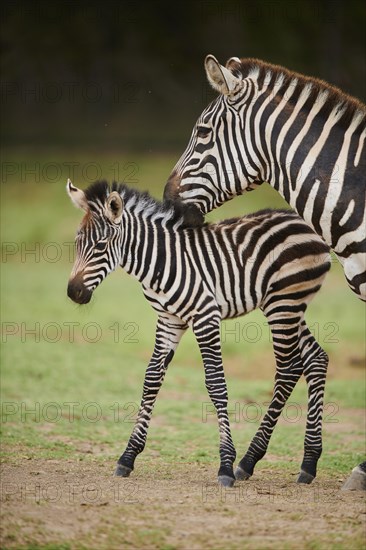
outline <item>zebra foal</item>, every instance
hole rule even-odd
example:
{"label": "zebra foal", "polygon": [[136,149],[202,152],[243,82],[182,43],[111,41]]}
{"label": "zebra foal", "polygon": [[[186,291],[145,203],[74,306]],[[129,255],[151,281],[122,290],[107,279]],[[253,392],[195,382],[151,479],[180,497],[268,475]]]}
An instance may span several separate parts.
{"label": "zebra foal", "polygon": [[240,218],[194,227],[188,227],[189,213],[185,207],[168,202],[160,203],[149,196],[115,183],[110,188],[106,182],[97,182],[82,192],[68,181],[67,190],[74,204],[85,211],[76,239],[76,258],[68,285],[68,296],[78,304],[89,303],[93,292],[106,276],[119,265],[141,282],[145,296],[158,314],[154,351],[146,371],[141,404],[136,422],[126,448],[118,461],[116,475],[127,477],[133,469],[136,456],[143,451],[154,404],[166,371],[182,336],[188,327],[192,328],[199,346],[204,365],[206,388],[217,413],[220,439],[220,465],[217,479],[225,486],[232,486],[235,479],[233,467],[236,456],[227,412],[228,396],[222,361],[220,337],[220,320],[237,317],[258,308],[263,311],[271,329],[276,360],[276,373],[273,397],[261,424],[235,474],[237,479],[246,479],[252,475],[256,462],[264,456],[273,430],[286,401],[300,376],[304,373],[308,386],[308,410],[303,459],[298,482],[310,483],[316,474],[316,466],[322,450],[321,428],[324,390],[328,358],[308,329],[303,316],[308,304],[319,289],[330,266],[329,249],[295,212],[287,211],[264,211]]}

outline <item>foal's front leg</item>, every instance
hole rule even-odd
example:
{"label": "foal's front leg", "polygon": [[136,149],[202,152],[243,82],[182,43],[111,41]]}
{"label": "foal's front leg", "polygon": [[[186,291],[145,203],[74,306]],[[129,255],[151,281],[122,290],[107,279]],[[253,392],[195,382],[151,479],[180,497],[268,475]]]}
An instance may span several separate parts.
{"label": "foal's front leg", "polygon": [[134,468],[134,462],[137,455],[143,451],[146,441],[148,429],[154,405],[168,366],[174,355],[176,349],[182,336],[188,327],[179,319],[172,317],[164,317],[160,316],[158,320],[156,332],[154,351],[146,371],[143,388],[143,393],[138,415],[134,428],[127,445],[126,449],[119,459],[115,473],[116,476],[128,477]]}
{"label": "foal's front leg", "polygon": [[234,485],[235,478],[233,470],[233,464],[236,457],[236,453],[232,439],[227,409],[228,399],[226,382],[223,369],[220,336],[220,317],[207,321],[207,317],[203,318],[195,318],[193,325],[193,330],[198,343],[204,364],[206,387],[210,398],[216,410],[218,419],[220,439],[220,466],[218,474],[218,480],[221,485],[230,487]]}

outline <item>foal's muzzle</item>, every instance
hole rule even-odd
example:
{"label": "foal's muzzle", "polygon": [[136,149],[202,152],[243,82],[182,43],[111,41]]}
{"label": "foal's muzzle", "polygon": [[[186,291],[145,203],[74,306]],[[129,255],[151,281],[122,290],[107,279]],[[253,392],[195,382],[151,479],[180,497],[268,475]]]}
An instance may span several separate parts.
{"label": "foal's muzzle", "polygon": [[87,288],[83,283],[81,279],[77,275],[75,278],[69,281],[67,290],[67,294],[70,299],[79,304],[87,304],[90,300],[92,295],[92,291]]}

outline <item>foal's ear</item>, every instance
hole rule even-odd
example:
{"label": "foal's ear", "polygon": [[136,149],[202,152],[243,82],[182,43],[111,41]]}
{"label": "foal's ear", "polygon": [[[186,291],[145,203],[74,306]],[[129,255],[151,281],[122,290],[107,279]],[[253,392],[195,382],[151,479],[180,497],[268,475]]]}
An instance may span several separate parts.
{"label": "foal's ear", "polygon": [[117,191],[112,191],[108,197],[105,204],[105,212],[107,217],[112,223],[117,224],[121,222],[123,207],[123,199]]}
{"label": "foal's ear", "polygon": [[76,207],[85,211],[88,211],[88,205],[86,197],[84,191],[81,190],[74,186],[73,185],[70,179],[68,179],[67,182],[67,187],[66,185],[67,192],[73,203]]}
{"label": "foal's ear", "polygon": [[216,90],[222,94],[227,95],[232,94],[237,87],[243,82],[234,76],[228,69],[221,65],[219,63],[215,57],[209,54],[205,59],[205,68],[207,77],[212,87]]}

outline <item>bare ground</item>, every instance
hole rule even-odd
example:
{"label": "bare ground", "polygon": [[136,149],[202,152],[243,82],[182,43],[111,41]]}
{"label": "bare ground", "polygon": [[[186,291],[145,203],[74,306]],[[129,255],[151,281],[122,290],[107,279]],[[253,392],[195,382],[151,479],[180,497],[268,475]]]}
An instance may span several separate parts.
{"label": "bare ground", "polygon": [[135,471],[128,480],[112,477],[114,463],[94,456],[82,461],[31,459],[20,451],[18,458],[2,464],[1,505],[1,548],[36,548],[54,544],[48,548],[124,549],[131,548],[172,550],[264,548],[282,549],[303,548],[314,550],[319,548],[360,549],[365,547],[365,529],[366,517],[365,494],[360,492],[343,492],[339,491],[344,476],[333,480],[321,475],[309,486],[297,485],[295,473],[272,471],[266,468],[258,471],[251,481],[237,483],[233,489],[220,488],[215,482],[216,467],[193,463],[166,464],[159,459],[153,461],[140,457]]}

